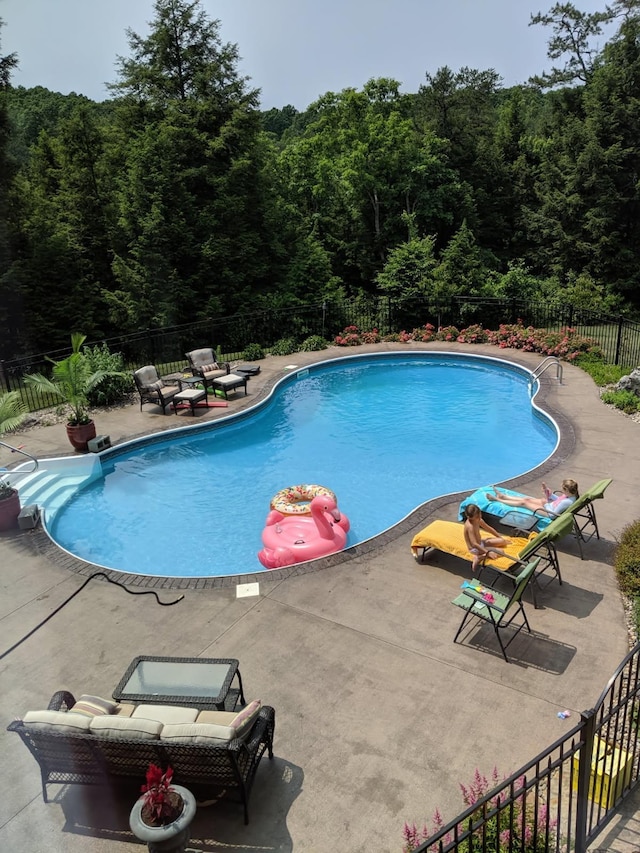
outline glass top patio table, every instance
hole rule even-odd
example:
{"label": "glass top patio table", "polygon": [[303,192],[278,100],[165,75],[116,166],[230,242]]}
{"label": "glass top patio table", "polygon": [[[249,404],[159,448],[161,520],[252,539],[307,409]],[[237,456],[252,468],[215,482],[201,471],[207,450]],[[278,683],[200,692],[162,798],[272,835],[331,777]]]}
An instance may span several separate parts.
{"label": "glass top patio table", "polygon": [[[132,661],[112,695],[116,701],[141,702],[176,705],[188,705],[202,709],[233,710],[239,700],[244,704],[244,697],[238,659],[185,658],[138,656]],[[238,686],[232,689],[231,684],[237,677]]]}

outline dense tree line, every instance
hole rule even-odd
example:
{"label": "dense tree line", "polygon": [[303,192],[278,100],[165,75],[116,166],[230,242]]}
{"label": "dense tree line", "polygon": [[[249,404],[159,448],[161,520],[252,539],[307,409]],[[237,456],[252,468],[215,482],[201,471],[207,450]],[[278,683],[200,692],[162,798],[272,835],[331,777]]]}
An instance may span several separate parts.
{"label": "dense tree line", "polygon": [[[418,92],[402,95],[398,81],[379,78],[361,88],[326,93],[301,113],[292,107],[260,112],[258,91],[239,75],[237,47],[220,42],[218,21],[209,20],[196,0],[156,0],[149,34],[128,33],[129,55],[119,58],[111,99],[99,104],[81,96],[11,86],[15,55],[0,59],[0,358],[65,345],[71,331],[83,331],[90,339],[235,313],[247,307],[288,306],[335,297],[354,299],[377,293],[426,297],[435,304],[448,295],[532,296],[638,316],[640,303],[640,0],[616,0],[596,14],[581,13],[572,3],[558,3],[531,23],[550,28],[549,59],[560,62],[525,85],[503,89],[496,71],[442,68],[427,74]],[[601,48],[596,46],[605,26],[611,35]]]}

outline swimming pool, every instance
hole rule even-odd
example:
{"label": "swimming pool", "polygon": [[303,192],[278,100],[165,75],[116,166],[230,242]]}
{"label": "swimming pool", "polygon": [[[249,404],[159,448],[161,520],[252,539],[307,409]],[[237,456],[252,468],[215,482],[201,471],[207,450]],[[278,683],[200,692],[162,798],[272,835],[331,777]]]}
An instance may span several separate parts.
{"label": "swimming pool", "polygon": [[251,409],[198,428],[175,431],[114,449],[102,457],[102,476],[77,492],[47,523],[48,532],[62,548],[94,564],[127,572],[157,576],[204,577],[262,572],[257,556],[271,497],[282,488],[299,483],[319,483],[332,489],[352,524],[346,546],[362,542],[395,525],[418,506],[434,497],[510,479],[539,465],[554,451],[559,436],[553,422],[532,405],[528,372],[513,364],[483,357],[425,353],[354,356],[319,363],[286,376],[267,399]]}

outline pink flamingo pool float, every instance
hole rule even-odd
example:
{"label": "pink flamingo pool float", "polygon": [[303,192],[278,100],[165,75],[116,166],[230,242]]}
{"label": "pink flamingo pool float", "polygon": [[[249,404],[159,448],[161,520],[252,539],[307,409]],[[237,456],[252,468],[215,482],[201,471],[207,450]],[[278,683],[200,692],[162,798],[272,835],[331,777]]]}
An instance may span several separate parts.
{"label": "pink flamingo pool float", "polygon": [[313,559],[341,550],[345,547],[348,532],[350,525],[347,517],[339,512],[335,501],[328,495],[313,497],[310,503],[310,515],[286,516],[274,509],[268,514],[262,536],[264,547],[258,554],[259,561],[268,569],[278,568]]}

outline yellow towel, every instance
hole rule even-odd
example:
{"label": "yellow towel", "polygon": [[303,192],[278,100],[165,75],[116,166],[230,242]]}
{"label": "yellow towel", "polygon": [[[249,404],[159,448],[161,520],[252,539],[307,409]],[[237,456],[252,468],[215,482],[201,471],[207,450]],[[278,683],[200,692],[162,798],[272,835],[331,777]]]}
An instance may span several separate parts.
{"label": "yellow towel", "polygon": [[[412,540],[411,547],[414,556],[418,556],[418,549],[425,548],[433,548],[456,556],[469,561],[473,561],[473,556],[469,553],[464,538],[463,523],[436,520],[415,535]],[[512,542],[501,549],[515,558],[527,544],[530,539],[519,537],[506,537]],[[505,557],[500,557],[486,561],[488,565],[504,571],[513,567],[514,563]]]}

